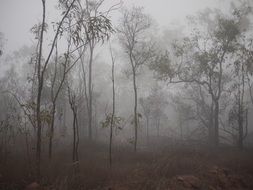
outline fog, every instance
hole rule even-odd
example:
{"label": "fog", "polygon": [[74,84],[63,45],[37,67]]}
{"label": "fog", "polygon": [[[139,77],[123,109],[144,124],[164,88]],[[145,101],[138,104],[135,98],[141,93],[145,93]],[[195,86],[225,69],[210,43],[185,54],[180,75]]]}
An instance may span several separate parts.
{"label": "fog", "polygon": [[[41,16],[42,10],[40,1],[28,0],[23,1],[13,0],[1,0],[0,15],[0,26],[1,32],[5,33],[5,38],[9,41],[6,44],[5,49],[9,52],[16,50],[20,48],[25,44],[31,45],[33,42],[33,37],[29,31],[34,24],[41,21]],[[140,6],[145,7],[145,12],[151,15],[159,25],[162,29],[168,29],[171,24],[177,25],[184,24],[186,16],[191,15],[198,11],[202,10],[208,7],[211,8],[220,8],[227,11],[229,3],[229,1],[219,0],[181,0],[177,1],[169,0],[160,0],[156,1],[148,0],[128,0],[123,2],[126,7],[136,6]],[[53,21],[58,14],[55,9],[55,6],[57,2],[56,0],[51,0],[47,2],[47,15],[49,20]],[[112,19],[116,24],[120,16],[119,12],[114,12]],[[109,0],[105,3],[110,4],[116,3],[119,1],[113,0]]]}
{"label": "fog", "polygon": [[145,0],[24,0],[0,0],[0,146],[0,189],[23,189],[27,190],[50,189],[55,190],[102,189],[211,189],[253,189],[253,129],[252,125],[253,103],[253,61],[252,10],[253,2],[249,0]]}

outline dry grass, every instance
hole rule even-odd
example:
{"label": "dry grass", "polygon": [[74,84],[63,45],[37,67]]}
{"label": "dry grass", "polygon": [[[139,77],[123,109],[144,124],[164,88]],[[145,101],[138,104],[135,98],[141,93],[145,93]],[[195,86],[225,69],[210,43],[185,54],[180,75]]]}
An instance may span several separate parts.
{"label": "dry grass", "polygon": [[[177,178],[177,176],[194,176],[199,179],[200,183],[197,187],[192,187],[194,189],[234,189],[253,189],[253,151],[249,150],[241,152],[235,149],[229,148],[221,148],[218,150],[210,150],[206,147],[202,146],[176,145],[160,146],[150,146],[150,149],[140,150],[134,154],[132,147],[128,146],[122,147],[115,147],[113,152],[113,165],[111,169],[108,164],[108,149],[107,145],[93,143],[83,142],[80,147],[80,163],[73,165],[71,162],[71,151],[70,147],[64,147],[64,149],[57,149],[54,155],[54,159],[50,162],[45,156],[43,163],[43,179],[41,183],[44,189],[66,190],[71,189],[79,190],[77,189],[103,190],[107,189],[116,190],[141,189],[146,190],[153,189],[157,190],[161,189],[191,189],[191,187],[186,187]],[[30,171],[29,165],[24,161],[24,155],[12,155],[5,164],[0,164],[0,169],[2,177],[0,177],[0,190],[6,190],[23,189],[28,184],[34,181],[34,176]]]}

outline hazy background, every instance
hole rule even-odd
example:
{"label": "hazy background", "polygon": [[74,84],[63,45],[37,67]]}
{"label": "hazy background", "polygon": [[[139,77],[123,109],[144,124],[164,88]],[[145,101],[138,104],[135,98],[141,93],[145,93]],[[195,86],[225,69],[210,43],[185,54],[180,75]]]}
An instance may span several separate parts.
{"label": "hazy background", "polygon": [[[25,45],[31,45],[34,39],[32,35],[29,31],[33,25],[41,21],[41,12],[42,8],[40,0],[0,0],[0,32],[4,33],[5,39],[7,39],[5,46],[5,52],[9,54],[12,50],[16,50]],[[206,8],[218,8],[224,10],[228,9],[230,1],[226,0],[154,0],[123,0],[123,6],[129,7],[134,6],[141,6],[145,7],[145,12],[151,15],[151,16],[158,24],[162,29],[169,29],[171,25],[175,26],[179,26],[184,24],[186,16],[191,15],[197,12]],[[46,22],[51,22],[57,17],[57,13],[55,10],[56,0],[46,0],[47,8],[47,18],[51,18]],[[113,16],[113,22],[116,23],[120,14],[115,12]],[[111,5],[120,2],[117,0],[107,0],[104,1]]]}

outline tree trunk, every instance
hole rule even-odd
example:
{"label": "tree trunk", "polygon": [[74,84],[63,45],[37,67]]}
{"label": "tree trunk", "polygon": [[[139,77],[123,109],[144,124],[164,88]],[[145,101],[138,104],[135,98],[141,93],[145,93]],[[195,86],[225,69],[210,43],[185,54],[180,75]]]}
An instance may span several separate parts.
{"label": "tree trunk", "polygon": [[240,107],[242,106],[239,106],[239,110],[240,108],[238,115],[238,124],[239,130],[238,145],[239,149],[242,150],[243,148],[243,138],[244,134],[243,129],[243,121],[242,114],[243,116],[242,111]]}
{"label": "tree trunk", "polygon": [[54,127],[55,113],[55,106],[56,108],[55,102],[53,103],[52,114],[50,130],[49,143],[49,156],[48,154],[50,161],[52,158],[52,148],[53,150],[52,146],[53,142],[52,144],[54,133]]}
{"label": "tree trunk", "polygon": [[238,125],[239,129],[238,130],[239,134],[238,141],[238,146],[241,151],[243,149],[244,133],[244,129],[243,131],[244,125],[243,127],[244,121],[243,123],[244,117],[244,98],[245,84],[244,67],[243,63],[242,65],[241,71],[242,75],[241,81],[242,83],[242,87],[240,84],[239,86],[238,99],[239,97],[238,106]]}
{"label": "tree trunk", "polygon": [[213,138],[214,142],[214,146],[217,147],[218,147],[219,143],[219,101],[217,100],[215,100],[215,111],[214,115],[215,113],[214,118],[215,116],[214,121],[214,140]]}
{"label": "tree trunk", "polygon": [[183,132],[182,119],[180,113],[179,115],[179,120],[180,134],[181,140],[183,140]]}
{"label": "tree trunk", "polygon": [[147,124],[146,128],[147,127],[146,131],[147,130],[146,132],[147,144],[149,143],[149,117],[146,117]]}
{"label": "tree trunk", "polygon": [[76,150],[76,126],[75,128],[76,122],[76,117],[74,111],[75,110],[72,110],[73,114],[73,127],[72,125],[73,129],[73,142],[72,157],[72,161],[75,162]]}
{"label": "tree trunk", "polygon": [[78,147],[79,145],[79,128],[77,116],[77,109],[75,115],[76,113],[76,142],[75,149],[76,147],[75,151],[76,157],[76,161],[79,161]]}
{"label": "tree trunk", "polygon": [[109,154],[110,168],[112,165],[112,145],[113,131],[114,123],[115,107],[115,87],[114,72],[114,61],[112,53],[111,46],[110,48],[112,63],[112,85],[113,101],[113,106],[111,118],[110,133],[110,139],[109,150]]}
{"label": "tree trunk", "polygon": [[67,116],[66,111],[67,113],[66,107],[66,103],[64,100],[63,105],[63,126],[61,126],[63,129],[63,133],[65,137],[67,131],[66,120],[66,114]]}
{"label": "tree trunk", "polygon": [[76,105],[75,98],[73,97],[71,97],[70,92],[69,90],[69,103],[72,111],[73,117],[73,124],[72,122],[73,133],[72,154],[72,161],[74,162],[78,161],[78,153],[79,137],[78,123],[77,118],[77,109],[75,103]]}
{"label": "tree trunk", "polygon": [[214,127],[213,122],[214,124],[213,120],[214,122],[214,109],[213,111],[214,105],[213,101],[212,99],[210,114],[209,121],[208,132],[208,136],[210,145],[213,144],[214,134]]}
{"label": "tree trunk", "polygon": [[[89,69],[89,75],[88,88],[89,98],[89,102],[88,119],[88,125],[89,135],[89,139],[92,140],[92,68],[93,56],[93,52],[94,48],[93,48],[92,44],[90,44],[90,52]],[[93,42],[89,42],[91,43]]]}
{"label": "tree trunk", "polygon": [[159,137],[160,133],[160,119],[158,119],[157,122],[157,137]]}
{"label": "tree trunk", "polygon": [[97,108],[96,103],[96,99],[94,102],[94,114],[93,123],[93,127],[95,131],[94,133],[93,131],[93,138],[96,140],[98,138],[98,134],[97,119],[97,110],[96,106]]}
{"label": "tree trunk", "polygon": [[136,78],[136,74],[134,69],[133,74],[133,78],[134,94],[134,104],[135,102],[134,107],[134,128],[135,132],[134,135],[135,133],[134,140],[134,149],[135,153],[137,151],[137,147],[138,133],[138,121],[137,108],[138,100],[137,93]]}
{"label": "tree trunk", "polygon": [[[84,99],[85,97],[86,106],[88,113],[88,121],[89,119],[89,100],[87,92],[87,85],[86,74],[84,66],[84,53],[82,56],[80,51],[79,53],[81,56],[81,65],[83,74],[84,86],[84,97],[85,95]],[[89,120],[88,123],[88,129],[86,128],[87,131],[83,130],[85,131],[85,137],[90,135],[86,135],[89,134]],[[86,119],[86,116],[85,117]]]}
{"label": "tree trunk", "polygon": [[41,103],[41,97],[43,86],[43,79],[41,75],[41,69],[42,51],[43,39],[45,23],[45,0],[42,0],[43,12],[43,16],[42,25],[40,33],[40,43],[38,61],[38,70],[37,68],[38,76],[38,91],[36,103],[36,110],[37,128],[37,136],[36,155],[36,173],[37,181],[40,181],[41,163],[41,128],[42,126],[40,109]]}
{"label": "tree trunk", "polygon": [[75,108],[72,110],[73,114],[73,151],[72,160],[73,162],[77,162],[79,160],[78,156],[78,152],[79,138],[78,122],[77,117],[77,110]]}

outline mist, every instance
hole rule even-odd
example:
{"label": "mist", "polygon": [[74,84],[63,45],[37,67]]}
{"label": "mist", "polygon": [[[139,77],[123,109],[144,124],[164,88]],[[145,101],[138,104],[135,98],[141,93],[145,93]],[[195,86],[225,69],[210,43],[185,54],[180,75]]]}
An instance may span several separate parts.
{"label": "mist", "polygon": [[253,71],[252,0],[180,0],[176,1],[107,0],[27,0],[22,2],[17,0],[1,0],[0,13],[0,175],[0,189],[51,190],[77,190],[164,189],[208,189],[212,190],[253,189],[253,109]]}

